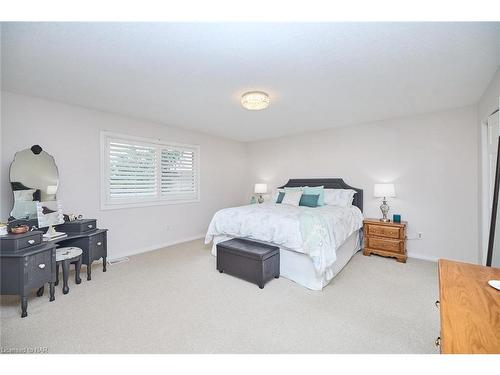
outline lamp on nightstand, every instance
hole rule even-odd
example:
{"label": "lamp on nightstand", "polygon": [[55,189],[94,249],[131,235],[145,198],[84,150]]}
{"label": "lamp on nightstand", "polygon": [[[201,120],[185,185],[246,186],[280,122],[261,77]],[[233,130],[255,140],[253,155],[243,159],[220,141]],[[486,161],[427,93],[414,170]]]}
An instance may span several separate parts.
{"label": "lamp on nightstand", "polygon": [[256,183],[254,189],[254,193],[258,195],[258,203],[263,203],[264,201],[262,194],[265,194],[267,191],[267,184],[261,183]]}
{"label": "lamp on nightstand", "polygon": [[379,220],[383,222],[387,222],[391,221],[387,217],[390,207],[388,206],[386,198],[389,197],[394,197],[396,196],[394,184],[374,184],[374,197],[383,198],[382,203],[380,207],[383,217]]}

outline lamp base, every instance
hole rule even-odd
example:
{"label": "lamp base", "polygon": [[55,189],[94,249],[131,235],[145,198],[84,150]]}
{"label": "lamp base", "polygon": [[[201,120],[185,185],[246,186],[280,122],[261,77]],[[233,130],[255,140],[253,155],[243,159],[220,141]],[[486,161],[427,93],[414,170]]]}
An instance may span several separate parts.
{"label": "lamp base", "polygon": [[387,203],[385,196],[380,207],[383,216],[380,220],[380,221],[385,222],[390,222],[390,220],[387,216],[390,208]]}
{"label": "lamp base", "polygon": [[258,197],[258,200],[257,200],[259,204],[262,204],[264,201],[264,199],[261,193]]}

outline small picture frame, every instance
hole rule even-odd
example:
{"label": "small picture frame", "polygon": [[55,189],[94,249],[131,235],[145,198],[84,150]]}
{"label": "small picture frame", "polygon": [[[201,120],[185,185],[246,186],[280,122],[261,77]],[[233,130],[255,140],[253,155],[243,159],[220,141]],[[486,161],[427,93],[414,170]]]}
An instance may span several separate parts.
{"label": "small picture frame", "polygon": [[399,214],[393,214],[393,222],[396,223],[400,223],[401,221],[401,215]]}

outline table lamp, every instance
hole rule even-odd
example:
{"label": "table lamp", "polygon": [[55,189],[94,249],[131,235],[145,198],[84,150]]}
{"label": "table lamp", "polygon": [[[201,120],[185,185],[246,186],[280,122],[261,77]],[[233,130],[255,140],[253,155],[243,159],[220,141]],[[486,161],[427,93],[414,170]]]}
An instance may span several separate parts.
{"label": "table lamp", "polygon": [[388,206],[386,198],[389,197],[394,197],[396,196],[394,184],[374,184],[374,197],[383,198],[380,208],[383,216],[383,217],[379,220],[383,222],[387,222],[391,221],[387,217],[390,207]]}
{"label": "table lamp", "polygon": [[256,183],[254,189],[254,193],[258,195],[258,203],[263,203],[264,201],[264,199],[262,195],[263,194],[267,193],[267,184],[261,183]]}

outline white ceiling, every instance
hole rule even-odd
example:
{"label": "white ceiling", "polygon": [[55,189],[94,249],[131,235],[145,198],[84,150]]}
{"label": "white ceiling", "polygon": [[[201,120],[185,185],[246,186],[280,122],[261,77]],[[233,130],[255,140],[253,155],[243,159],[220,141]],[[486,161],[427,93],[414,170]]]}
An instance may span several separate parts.
{"label": "white ceiling", "polygon": [[[500,23],[372,23],[282,24],[104,23],[2,23],[2,89],[9,91],[33,95],[191,129],[244,141],[276,137],[289,134],[428,112],[473,104],[477,102],[500,63]],[[247,111],[239,105],[240,94],[248,90],[262,90],[270,93],[271,107],[262,111]]]}

